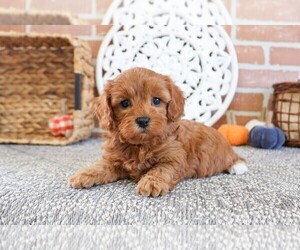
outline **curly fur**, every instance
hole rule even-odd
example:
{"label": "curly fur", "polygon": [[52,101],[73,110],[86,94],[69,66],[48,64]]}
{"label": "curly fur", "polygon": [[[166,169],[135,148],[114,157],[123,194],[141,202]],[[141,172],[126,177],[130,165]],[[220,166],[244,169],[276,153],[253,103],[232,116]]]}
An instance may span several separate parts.
{"label": "curly fur", "polygon": [[[69,178],[69,184],[74,188],[85,188],[100,184],[104,184],[126,178],[130,178],[137,182],[136,193],[146,196],[154,196],[163,195],[174,189],[176,184],[186,178],[197,178],[209,176],[229,170],[237,163],[243,161],[233,150],[229,144],[217,130],[193,121],[181,120],[184,109],[184,97],[182,92],[168,77],[143,68],[133,68],[122,73],[115,79],[108,82],[102,94],[95,102],[95,113],[99,120],[100,127],[107,131],[106,140],[103,146],[104,153],[101,159],[91,167],[80,170]],[[150,118],[150,123],[146,130],[141,130],[136,123],[136,118],[146,116]],[[160,105],[156,106],[151,103],[152,97],[159,97],[161,101]],[[131,104],[127,109],[119,104],[125,99],[130,100]]]}

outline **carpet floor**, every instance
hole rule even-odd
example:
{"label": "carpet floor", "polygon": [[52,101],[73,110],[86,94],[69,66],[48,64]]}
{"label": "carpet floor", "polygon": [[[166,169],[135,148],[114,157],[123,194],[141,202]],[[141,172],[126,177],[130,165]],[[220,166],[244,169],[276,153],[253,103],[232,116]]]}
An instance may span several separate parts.
{"label": "carpet floor", "polygon": [[208,178],[188,180],[181,183],[170,193],[165,196],[156,198],[145,198],[135,194],[135,183],[129,180],[120,181],[106,185],[93,187],[89,189],[77,190],[71,188],[67,185],[66,178],[79,168],[90,165],[99,158],[101,140],[97,139],[90,140],[66,147],[16,145],[0,145],[0,225],[77,225],[81,224],[98,225],[243,225],[300,225],[300,149],[292,148],[285,148],[276,151],[257,149],[250,147],[235,147],[236,151],[247,160],[250,172],[242,176],[235,176],[227,174],[222,174]]}

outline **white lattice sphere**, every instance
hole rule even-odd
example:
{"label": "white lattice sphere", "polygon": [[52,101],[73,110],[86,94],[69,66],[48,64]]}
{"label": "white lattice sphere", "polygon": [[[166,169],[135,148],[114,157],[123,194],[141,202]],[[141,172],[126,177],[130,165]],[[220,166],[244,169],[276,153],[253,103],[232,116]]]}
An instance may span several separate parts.
{"label": "white lattice sphere", "polygon": [[[163,8],[180,1],[162,0],[165,5],[158,5],[159,11],[155,12],[155,5],[153,0],[151,12],[154,18],[139,17],[140,25],[134,25],[130,22],[123,26],[114,25],[108,33],[103,42],[99,51],[97,65],[97,85],[100,92],[107,80],[114,78],[123,71],[136,66],[148,68],[160,73],[171,76],[174,82],[184,91],[186,99],[185,118],[194,119],[207,125],[212,125],[222,116],[228,107],[234,95],[237,83],[237,60],[234,48],[230,39],[221,26],[195,26],[191,20],[192,12],[187,13],[183,12],[166,12]],[[111,13],[117,13],[106,20],[114,20],[118,17],[122,19],[123,12],[128,13],[123,9],[130,6],[130,13],[136,18],[142,11],[132,9],[134,2],[142,3],[138,0],[124,0],[123,5],[118,5],[121,10],[117,8],[114,12],[110,9]],[[206,3],[202,4],[206,9],[202,10],[202,15],[207,17],[207,1],[185,0],[185,3],[189,2],[188,7],[192,4]],[[151,0],[145,0],[148,4]],[[115,1],[113,5],[118,6]]]}
{"label": "white lattice sphere", "polygon": [[231,18],[221,0],[114,0],[103,20],[103,25],[113,24],[116,25],[140,25],[146,23],[157,23],[157,17],[159,20],[161,16],[164,16],[165,21],[168,19],[167,16],[171,16],[175,14],[181,16],[191,24],[196,25],[231,25]]}

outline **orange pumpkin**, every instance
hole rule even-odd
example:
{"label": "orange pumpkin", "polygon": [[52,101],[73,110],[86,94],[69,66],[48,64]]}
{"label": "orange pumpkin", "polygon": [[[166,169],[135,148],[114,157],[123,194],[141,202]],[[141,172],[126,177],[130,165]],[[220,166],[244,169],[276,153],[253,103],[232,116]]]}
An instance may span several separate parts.
{"label": "orange pumpkin", "polygon": [[221,125],[218,130],[227,140],[230,144],[234,146],[243,145],[247,144],[249,136],[249,132],[247,128],[245,127],[240,125],[236,125],[224,124],[225,125]]}

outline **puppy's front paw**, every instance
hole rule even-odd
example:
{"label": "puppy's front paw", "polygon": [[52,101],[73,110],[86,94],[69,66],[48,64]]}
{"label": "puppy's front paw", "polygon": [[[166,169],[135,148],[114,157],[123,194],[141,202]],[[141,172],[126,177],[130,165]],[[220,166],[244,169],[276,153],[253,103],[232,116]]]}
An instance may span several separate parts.
{"label": "puppy's front paw", "polygon": [[75,173],[73,176],[69,177],[68,182],[69,186],[70,186],[73,188],[87,188],[92,187],[95,183],[95,179],[91,176],[83,172]]}
{"label": "puppy's front paw", "polygon": [[160,180],[156,179],[153,177],[148,177],[146,176],[142,178],[138,183],[136,190],[137,193],[143,196],[151,196],[156,197],[160,195],[165,195],[170,189],[168,184]]}

